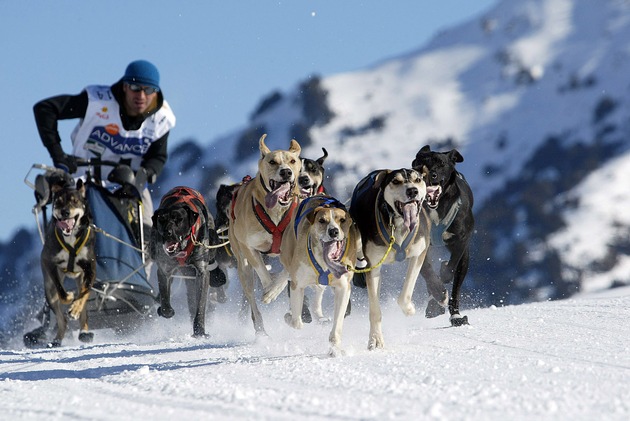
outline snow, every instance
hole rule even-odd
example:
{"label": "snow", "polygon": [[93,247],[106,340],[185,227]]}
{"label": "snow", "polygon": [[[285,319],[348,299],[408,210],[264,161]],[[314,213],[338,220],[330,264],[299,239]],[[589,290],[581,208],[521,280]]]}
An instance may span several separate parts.
{"label": "snow", "polygon": [[0,350],[0,420],[63,419],[117,420],[134,419],[184,419],[365,420],[369,419],[514,420],[630,420],[630,344],[627,339],[627,321],[630,314],[630,288],[621,288],[561,301],[466,310],[471,326],[450,328],[447,315],[425,320],[420,310],[416,316],[404,317],[392,298],[382,297],[386,349],[371,351],[366,350],[369,325],[363,290],[355,288],[353,312],[345,321],[343,336],[344,356],[329,357],[327,339],[331,325],[311,324],[297,332],[282,321],[289,303],[283,298],[263,308],[269,338],[256,338],[250,321],[241,322],[235,304],[219,305],[211,317],[208,339],[192,339],[186,315],[181,312],[172,320],[160,319],[130,336],[121,337],[105,330],[96,332],[94,344],[85,345],[68,338],[62,348],[29,350],[21,348]]}

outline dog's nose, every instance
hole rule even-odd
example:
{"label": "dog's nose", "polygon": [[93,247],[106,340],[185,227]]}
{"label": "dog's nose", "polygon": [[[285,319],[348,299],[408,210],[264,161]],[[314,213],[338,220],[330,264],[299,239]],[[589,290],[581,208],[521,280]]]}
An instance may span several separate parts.
{"label": "dog's nose", "polygon": [[288,168],[284,168],[280,170],[280,176],[281,176],[283,180],[287,180],[291,178],[293,173],[292,174],[292,170]]}
{"label": "dog's nose", "polygon": [[67,209],[62,209],[60,213],[63,218],[65,219],[69,218],[70,214],[70,211]]}
{"label": "dog's nose", "polygon": [[299,184],[302,186],[308,186],[310,181],[308,176],[300,176],[298,179]]}
{"label": "dog's nose", "polygon": [[328,229],[328,231],[329,237],[334,238],[338,238],[339,234],[339,229],[336,227],[332,227]]}
{"label": "dog's nose", "polygon": [[416,187],[411,187],[406,190],[406,194],[409,199],[413,199],[417,197],[418,195],[418,188]]}

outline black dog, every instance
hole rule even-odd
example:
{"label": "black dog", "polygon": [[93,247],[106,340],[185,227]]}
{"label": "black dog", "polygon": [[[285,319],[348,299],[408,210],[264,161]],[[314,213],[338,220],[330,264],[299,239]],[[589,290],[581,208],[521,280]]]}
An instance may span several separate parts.
{"label": "black dog", "polygon": [[[417,169],[426,166],[429,171],[425,207],[428,211],[432,222],[431,247],[446,246],[450,254],[449,262],[443,262],[437,276],[428,258],[420,271],[426,281],[429,290],[434,289],[436,294],[440,288],[445,300],[441,303],[432,298],[429,302],[426,311],[426,317],[435,317],[444,313],[444,306],[448,300],[451,324],[457,326],[468,324],[468,316],[461,316],[459,311],[461,287],[469,267],[469,242],[474,228],[473,205],[473,196],[472,191],[462,174],[455,169],[456,163],[463,162],[463,156],[455,149],[448,152],[436,152],[429,150],[431,146],[427,145],[420,149],[412,163],[413,167]],[[444,285],[453,282],[451,296],[449,297]]]}
{"label": "black dog", "polygon": [[[41,254],[41,264],[47,304],[55,315],[57,326],[56,335],[48,347],[57,347],[61,345],[67,330],[68,321],[63,306],[69,305],[68,316],[72,319],[79,319],[80,329],[79,340],[83,342],[91,342],[94,334],[88,331],[87,301],[96,277],[95,234],[91,227],[92,221],[85,195],[85,186],[80,178],[75,187],[65,182],[58,184],[51,184],[52,200],[52,220],[46,229],[45,242]],[[46,337],[47,322],[41,327],[24,335],[25,346],[31,347],[42,344]],[[75,278],[77,285],[77,292],[67,291],[64,286],[65,277]]]}
{"label": "black dog", "polygon": [[[228,238],[229,220],[234,192],[243,184],[243,182],[231,184],[221,184],[217,190],[215,203],[216,207],[215,221],[219,238],[223,244]],[[236,259],[234,258],[232,250],[229,244],[217,249],[217,254],[216,259],[220,266],[225,269],[236,266]]]}
{"label": "black dog", "polygon": [[325,169],[324,169],[323,164],[328,155],[326,149],[322,148],[324,155],[316,160],[306,158],[302,158],[302,166],[298,178],[298,182],[300,189],[300,194],[303,199],[317,194],[321,194],[325,193],[325,189],[323,185]]}
{"label": "black dog", "polygon": [[157,263],[160,306],[157,310],[158,315],[167,318],[173,317],[175,313],[170,301],[172,278],[178,269],[182,275],[188,269],[194,269],[194,281],[187,281],[187,302],[193,325],[193,337],[205,337],[205,316],[208,298],[208,286],[219,287],[226,283],[226,277],[215,261],[216,249],[209,247],[219,243],[213,220],[207,209],[202,195],[194,189],[179,186],[172,189],[162,198],[159,208],[154,212],[149,249],[151,258]]}

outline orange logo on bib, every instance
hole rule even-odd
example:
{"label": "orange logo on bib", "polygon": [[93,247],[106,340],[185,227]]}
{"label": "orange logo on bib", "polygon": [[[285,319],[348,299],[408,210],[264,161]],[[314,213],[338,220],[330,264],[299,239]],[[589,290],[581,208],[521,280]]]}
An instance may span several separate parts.
{"label": "orange logo on bib", "polygon": [[113,136],[117,135],[119,132],[119,127],[115,124],[110,124],[106,126],[105,129],[107,133]]}

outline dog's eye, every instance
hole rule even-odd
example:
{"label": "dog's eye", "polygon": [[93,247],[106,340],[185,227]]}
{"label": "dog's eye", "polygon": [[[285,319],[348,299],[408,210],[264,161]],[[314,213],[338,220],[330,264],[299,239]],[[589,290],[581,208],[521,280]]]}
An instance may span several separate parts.
{"label": "dog's eye", "polygon": [[346,222],[346,218],[341,218],[340,221],[341,225],[342,224]]}
{"label": "dog's eye", "polygon": [[293,164],[297,163],[296,162],[295,158],[294,160],[293,158],[290,163]]}
{"label": "dog's eye", "polygon": [[402,181],[400,179],[396,178],[394,180],[393,178],[392,184],[397,185],[403,184],[402,183]]}
{"label": "dog's eye", "polygon": [[276,161],[272,159],[272,160],[269,161],[269,164],[272,165],[277,165],[277,162]]}

